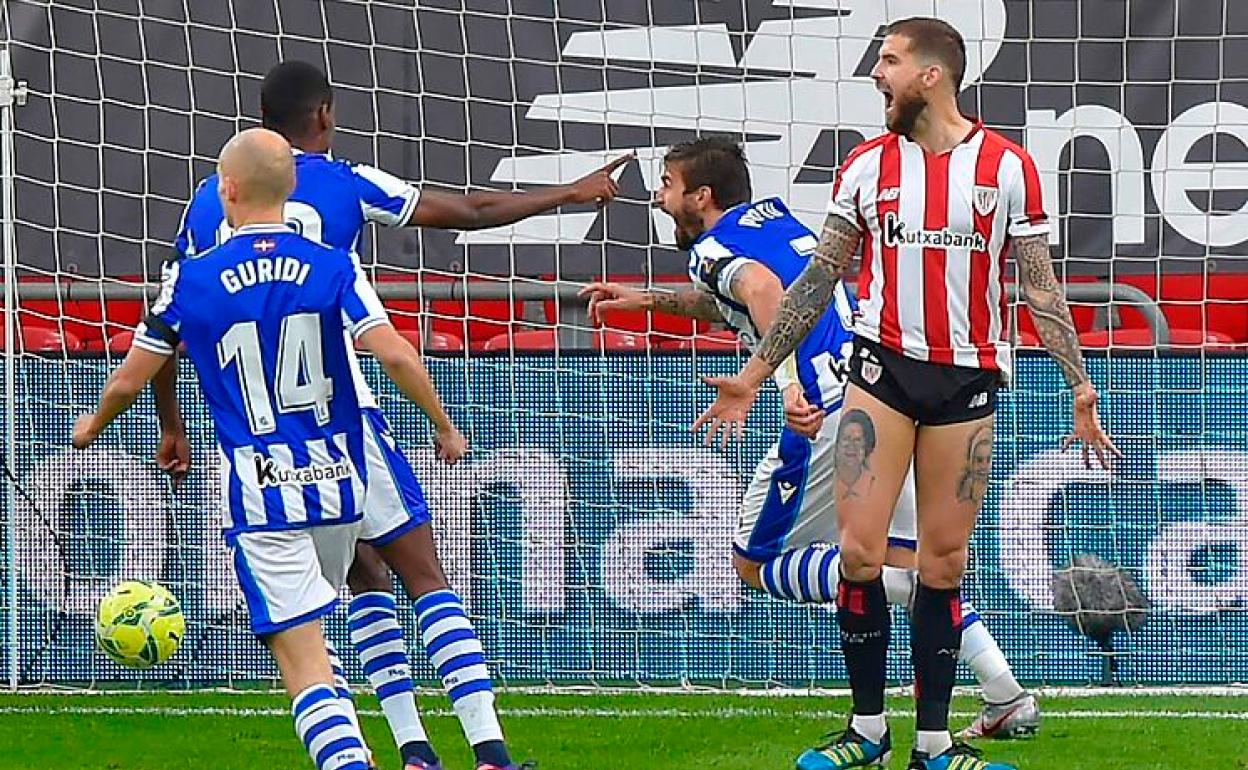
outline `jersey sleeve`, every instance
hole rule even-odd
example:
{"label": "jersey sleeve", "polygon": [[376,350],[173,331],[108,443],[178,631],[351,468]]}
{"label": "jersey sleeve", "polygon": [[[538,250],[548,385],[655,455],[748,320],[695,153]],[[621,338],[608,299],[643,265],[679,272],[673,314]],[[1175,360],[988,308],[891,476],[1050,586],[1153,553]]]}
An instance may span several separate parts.
{"label": "jersey sleeve", "polygon": [[410,219],[411,213],[417,205],[420,195],[419,189],[413,185],[375,167],[367,165],[356,165],[351,168],[362,212],[365,219],[389,227],[405,226]]}
{"label": "jersey sleeve", "polygon": [[1012,238],[1048,234],[1050,226],[1043,204],[1042,188],[1037,168],[1030,154],[1021,150],[1014,155],[1019,159],[1019,168],[1009,185],[1006,195],[1007,199],[1008,233]]}
{"label": "jersey sleeve", "polygon": [[150,312],[136,328],[132,344],[150,352],[165,356],[172,356],[181,341],[181,311],[178,292],[182,263],[176,260],[171,260],[162,268],[162,287],[158,297],[151,307]]}
{"label": "jersey sleeve", "polygon": [[358,263],[352,262],[352,266],[344,275],[340,301],[344,324],[355,340],[371,329],[377,326],[390,323],[386,312],[378,296]]}
{"label": "jersey sleeve", "polygon": [[838,216],[848,221],[860,230],[865,228],[859,205],[860,191],[868,164],[865,153],[852,151],[838,170],[834,182],[827,210],[827,214]]}
{"label": "jersey sleeve", "polygon": [[743,302],[734,294],[733,283],[736,276],[748,264],[756,262],[738,249],[724,243],[712,236],[708,236],[691,247],[696,260],[694,267],[694,279],[704,284],[717,296],[739,304]]}

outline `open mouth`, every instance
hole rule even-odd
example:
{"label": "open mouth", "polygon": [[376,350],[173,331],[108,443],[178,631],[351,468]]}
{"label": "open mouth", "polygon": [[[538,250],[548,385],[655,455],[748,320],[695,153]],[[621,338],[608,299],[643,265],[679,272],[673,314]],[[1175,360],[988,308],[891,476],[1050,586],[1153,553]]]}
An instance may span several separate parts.
{"label": "open mouth", "polygon": [[891,92],[885,91],[883,93],[885,105],[886,109],[890,107],[893,101],[893,96]]}

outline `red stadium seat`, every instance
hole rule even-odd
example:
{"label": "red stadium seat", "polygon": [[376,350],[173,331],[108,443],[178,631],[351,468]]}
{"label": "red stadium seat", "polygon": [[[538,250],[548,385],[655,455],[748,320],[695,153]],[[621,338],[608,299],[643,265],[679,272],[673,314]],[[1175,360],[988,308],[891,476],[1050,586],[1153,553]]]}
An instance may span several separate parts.
{"label": "red stadium seat", "polygon": [[742,348],[734,332],[723,330],[702,333],[690,338],[684,338],[668,342],[660,343],[661,348],[675,350],[691,350],[696,353],[709,352],[721,352],[725,351],[740,352]]}
{"label": "red stadium seat", "polygon": [[1017,347],[1022,348],[1043,348],[1042,344],[1039,338],[1036,334],[1020,330],[1018,333]]}
{"label": "red stadium seat", "polygon": [[[1124,349],[1151,349],[1156,347],[1151,330],[1146,328],[1118,328],[1114,329],[1085,332],[1079,336],[1081,346],[1086,348],[1103,349],[1107,348]],[[1226,347],[1233,346],[1235,340],[1228,335],[1219,332],[1194,329],[1172,328],[1168,348],[1178,348],[1199,349],[1209,347]]]}
{"label": "red stadium seat", "polygon": [[[40,354],[45,353],[79,352],[83,350],[82,342],[78,337],[69,332],[46,326],[37,326],[23,325],[18,332],[18,344],[19,352]],[[4,336],[0,330],[0,350],[4,350]]]}
{"label": "red stadium seat", "polygon": [[132,344],[134,335],[133,331],[126,330],[118,333],[109,338],[107,344],[107,352],[114,354],[123,354],[129,351]]}
{"label": "red stadium seat", "polygon": [[417,329],[397,329],[398,334],[406,339],[421,352],[459,352],[464,350],[464,344],[459,337],[445,332],[431,331],[426,337]]}
{"label": "red stadium seat", "polygon": [[557,330],[551,329],[541,329],[543,330],[522,331],[499,334],[485,341],[481,349],[486,352],[497,352],[510,350],[519,351],[552,351],[558,348]]}
{"label": "red stadium seat", "polygon": [[650,346],[645,335],[636,334],[609,329],[601,329],[594,335],[595,346],[601,350],[608,351],[645,350]]}

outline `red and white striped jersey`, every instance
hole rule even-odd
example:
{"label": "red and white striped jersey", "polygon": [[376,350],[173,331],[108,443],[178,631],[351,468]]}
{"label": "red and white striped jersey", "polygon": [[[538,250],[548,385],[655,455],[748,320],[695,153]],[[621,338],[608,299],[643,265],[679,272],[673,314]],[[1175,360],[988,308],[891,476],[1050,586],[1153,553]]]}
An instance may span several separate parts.
{"label": "red and white striped jersey", "polygon": [[1047,234],[1049,226],[1042,202],[1040,179],[1033,160],[1025,150],[977,122],[965,140],[950,151],[935,156],[904,136],[891,132],[865,142],[853,150],[839,169],[828,210],[855,224],[863,233],[859,290],[860,312],[854,331],[906,356],[928,362],[1002,371],[1008,378],[1011,368],[1010,344],[1004,338],[1004,259],[1011,237]]}

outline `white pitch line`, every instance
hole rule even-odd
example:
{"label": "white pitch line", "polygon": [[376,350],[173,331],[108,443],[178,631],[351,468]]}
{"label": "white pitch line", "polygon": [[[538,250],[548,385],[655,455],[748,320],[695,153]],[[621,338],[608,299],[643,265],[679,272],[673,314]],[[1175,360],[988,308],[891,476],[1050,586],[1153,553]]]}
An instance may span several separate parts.
{"label": "white pitch line", "polygon": [[[541,708],[529,708],[499,709],[502,716],[516,718],[671,718],[694,719],[771,718],[813,720],[832,720],[845,718],[845,711],[812,710],[788,713],[771,709],[736,707],[703,710],[679,709]],[[98,715],[191,717],[198,716],[254,717],[290,717],[290,710],[282,708],[227,708],[51,706],[0,707],[0,715]],[[1248,721],[1248,711],[1113,710],[1109,711],[1072,710],[1068,711],[1044,711],[1044,719],[1191,719]],[[432,716],[450,716],[455,713],[446,709],[430,709],[422,713]],[[968,719],[977,716],[977,712],[953,712],[949,715],[956,719]],[[913,713],[905,710],[889,710],[889,717],[903,718]],[[375,710],[359,710],[360,715],[375,717],[384,716],[383,712]]]}

